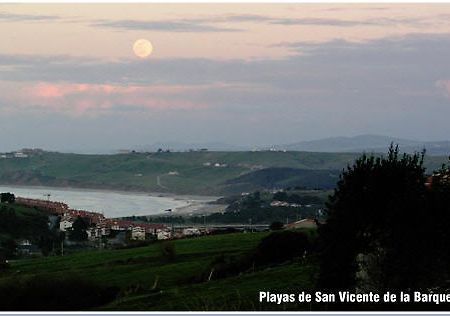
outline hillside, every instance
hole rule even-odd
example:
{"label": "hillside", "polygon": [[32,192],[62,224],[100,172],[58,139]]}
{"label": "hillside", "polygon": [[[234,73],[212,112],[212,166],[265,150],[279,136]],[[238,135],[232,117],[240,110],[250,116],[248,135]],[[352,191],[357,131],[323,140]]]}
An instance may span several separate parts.
{"label": "hillside", "polygon": [[[144,247],[130,249],[83,252],[63,257],[51,257],[36,259],[22,260],[12,263],[10,271],[0,275],[0,293],[8,290],[12,283],[21,284],[26,280],[39,279],[45,276],[46,280],[55,280],[72,275],[82,278],[87,283],[101,284],[105,287],[116,288],[118,296],[110,303],[97,307],[101,310],[139,310],[143,311],[198,310],[254,310],[275,309],[282,310],[287,307],[274,304],[262,305],[257,302],[259,290],[276,291],[286,291],[292,287],[308,289],[312,287],[315,275],[315,268],[309,264],[289,263],[272,267],[225,278],[212,278],[210,282],[200,282],[196,278],[209,270],[210,265],[222,256],[232,257],[251,251],[267,233],[242,233],[200,237],[191,239],[175,240],[173,244],[175,255],[174,259],[169,261],[162,255],[161,248],[164,244],[160,242]],[[77,293],[64,293],[66,297]],[[45,295],[44,288],[38,295]],[[289,308],[300,308],[294,305]],[[45,301],[42,306],[48,306]],[[15,275],[14,271],[21,271]],[[8,304],[4,300],[2,304]]]}
{"label": "hillside", "polygon": [[17,258],[17,246],[20,241],[26,240],[37,246],[36,249],[40,253],[49,253],[56,236],[52,232],[49,228],[49,217],[37,209],[21,205],[5,203],[0,203],[0,263],[6,258]]}
{"label": "hillside", "polygon": [[278,168],[271,167],[245,174],[233,179],[227,181],[226,184],[231,185],[236,188],[240,188],[244,191],[252,191],[255,189],[260,190],[269,187],[296,187],[294,186],[303,187],[329,189],[334,187],[339,178],[340,170],[327,170],[313,169],[315,170],[277,167]]}
{"label": "hillside", "polygon": [[11,239],[27,239],[38,242],[40,238],[49,235],[48,226],[48,217],[38,210],[26,206],[14,204],[0,203],[0,244],[5,241]]}
{"label": "hillside", "polygon": [[[137,153],[110,155],[86,155],[45,152],[25,158],[0,159],[0,184],[33,185],[111,189],[182,194],[219,195],[269,188],[291,186],[301,186],[313,188],[323,184],[327,188],[336,182],[338,173],[347,165],[360,155],[356,153],[275,152],[187,152]],[[446,161],[445,157],[427,156],[426,165],[433,170]],[[270,168],[288,168],[266,170]]]}

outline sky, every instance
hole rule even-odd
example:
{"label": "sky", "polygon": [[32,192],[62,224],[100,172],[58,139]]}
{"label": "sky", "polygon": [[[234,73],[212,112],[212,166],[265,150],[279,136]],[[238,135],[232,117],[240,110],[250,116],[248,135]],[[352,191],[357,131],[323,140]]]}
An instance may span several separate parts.
{"label": "sky", "polygon": [[[29,147],[65,151],[95,152],[144,146],[158,142],[224,143],[249,147],[286,144],[328,137],[374,134],[421,140],[447,140],[450,136],[450,4],[335,4],[142,4],[0,4],[0,152]],[[133,52],[133,45],[138,38],[152,42],[153,51],[147,58],[140,58]]]}

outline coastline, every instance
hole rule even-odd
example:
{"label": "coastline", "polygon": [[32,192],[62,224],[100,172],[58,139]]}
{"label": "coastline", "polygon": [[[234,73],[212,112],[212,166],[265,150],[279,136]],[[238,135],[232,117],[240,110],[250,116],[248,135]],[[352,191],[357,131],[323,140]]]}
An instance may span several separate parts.
{"label": "coastline", "polygon": [[136,190],[122,190],[110,188],[104,188],[92,187],[84,186],[86,187],[70,186],[52,186],[25,184],[13,184],[0,182],[0,186],[4,186],[11,187],[27,189],[55,189],[63,191],[69,191],[92,192],[107,192],[127,195],[128,194],[132,194],[148,196],[157,197],[165,197],[182,200],[194,199],[197,200],[204,200],[215,201],[223,196],[195,195],[197,194],[179,194],[167,192],[148,191]]}
{"label": "coastline", "polygon": [[[164,198],[170,199],[177,202],[184,202],[185,205],[178,206],[173,208],[173,214],[180,215],[187,215],[211,213],[216,211],[220,211],[228,205],[216,204],[209,204],[220,198],[220,196],[183,195],[179,195],[172,193],[151,192],[113,189],[91,188],[85,188],[66,186],[53,186],[31,185],[21,185],[0,183],[0,187],[16,188],[19,189],[45,190],[52,191],[50,190],[84,193],[82,192],[105,193],[111,193],[128,196],[132,195],[145,197]],[[150,215],[159,215],[164,214],[164,210],[159,211],[161,212],[143,215],[141,216]],[[99,210],[93,210],[99,212]]]}
{"label": "coastline", "polygon": [[212,204],[205,202],[192,201],[191,203],[185,206],[179,207],[174,209],[173,212],[176,215],[184,216],[199,215],[205,215],[218,212],[223,212],[226,208],[229,205],[223,204]]}

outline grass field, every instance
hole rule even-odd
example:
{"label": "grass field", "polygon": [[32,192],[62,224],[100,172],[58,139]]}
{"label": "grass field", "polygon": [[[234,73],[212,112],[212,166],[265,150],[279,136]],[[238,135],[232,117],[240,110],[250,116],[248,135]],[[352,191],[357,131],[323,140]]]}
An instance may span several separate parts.
{"label": "grass field", "polygon": [[[272,152],[186,152],[164,153],[140,153],[120,155],[87,155],[52,153],[45,153],[27,158],[0,159],[0,183],[7,184],[62,186],[97,188],[185,194],[218,195],[258,190],[267,187],[283,187],[287,185],[305,185],[311,187],[319,185],[310,179],[319,179],[328,186],[332,185],[336,182],[338,173],[348,164],[352,163],[359,154],[353,153]],[[436,169],[447,160],[447,157],[429,157],[425,160],[429,169]],[[284,170],[275,169],[270,172],[260,172],[267,168],[289,168]],[[227,167],[213,167],[216,162]],[[169,172],[177,172],[170,176]]]}
{"label": "grass field", "polygon": [[[291,305],[280,306],[275,304],[260,305],[258,301],[259,291],[297,291],[301,289],[310,289],[314,284],[315,266],[307,262],[302,263],[298,262],[275,266],[222,279],[212,279],[208,282],[194,282],[195,277],[206,271],[214,259],[222,255],[238,255],[251,251],[268,232],[260,233],[239,233],[201,237],[173,241],[176,254],[174,260],[169,260],[161,254],[161,242],[140,248],[83,252],[63,257],[48,257],[14,261],[8,272],[3,273],[0,278],[0,287],[12,282],[38,276],[54,278],[70,275],[78,276],[103,285],[120,287],[120,293],[116,300],[96,309],[103,310],[244,310],[285,309],[308,308]],[[156,279],[158,280],[156,288],[152,289]]]}

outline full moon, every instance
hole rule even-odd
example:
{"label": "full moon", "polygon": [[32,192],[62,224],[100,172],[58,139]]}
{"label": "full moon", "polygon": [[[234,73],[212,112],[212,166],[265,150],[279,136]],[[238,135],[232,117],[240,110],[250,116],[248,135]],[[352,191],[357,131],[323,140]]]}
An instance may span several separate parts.
{"label": "full moon", "polygon": [[145,58],[149,56],[152,53],[153,49],[151,42],[145,39],[140,39],[136,41],[135,41],[133,45],[133,50],[136,56],[137,56],[141,58]]}

